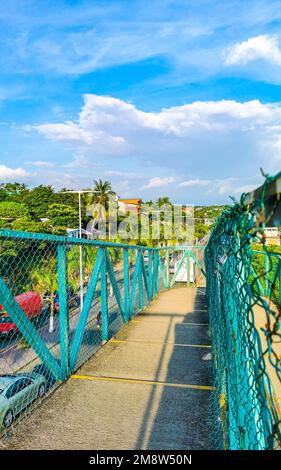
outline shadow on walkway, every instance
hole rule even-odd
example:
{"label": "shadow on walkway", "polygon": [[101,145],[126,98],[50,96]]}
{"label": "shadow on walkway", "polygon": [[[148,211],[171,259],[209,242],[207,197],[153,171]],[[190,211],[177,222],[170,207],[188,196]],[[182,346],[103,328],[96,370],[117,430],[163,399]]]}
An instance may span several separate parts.
{"label": "shadow on walkway", "polygon": [[[76,375],[66,382],[29,417],[28,421],[22,422],[2,447],[8,449],[116,449],[187,450],[208,448],[208,435],[211,431],[207,423],[210,394],[210,339],[208,333],[208,317],[205,301],[204,288],[188,288],[184,286],[166,291],[159,295],[149,307],[137,316],[80,368]],[[88,337],[89,342],[96,340]]]}
{"label": "shadow on walkway", "polygon": [[[208,449],[208,430],[206,422],[208,417],[209,409],[210,390],[204,390],[164,386],[151,431],[147,437],[147,427],[157,393],[158,385],[154,385],[151,390],[144,415],[136,446],[137,450],[145,448],[150,450],[165,449]],[[205,300],[205,288],[199,288],[196,294],[193,312],[184,316],[178,315],[181,320],[177,323],[172,322],[178,314],[170,314],[169,326],[167,330],[154,381],[159,380],[166,348],[165,344],[171,334],[170,330],[174,328],[174,346],[167,370],[165,382],[174,384],[189,385],[200,385],[207,386],[211,384],[210,367],[211,362],[210,349],[206,348],[185,347],[182,345],[210,345],[207,323],[208,319]],[[151,316],[157,317],[164,314],[151,313]]]}

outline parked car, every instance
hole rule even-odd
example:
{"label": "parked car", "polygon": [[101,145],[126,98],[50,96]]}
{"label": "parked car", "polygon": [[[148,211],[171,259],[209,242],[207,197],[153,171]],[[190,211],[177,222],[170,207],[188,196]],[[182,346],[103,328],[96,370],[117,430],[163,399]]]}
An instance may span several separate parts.
{"label": "parked car", "polygon": [[32,370],[32,373],[38,374],[44,377],[45,377],[45,381],[46,391],[48,391],[55,385],[56,381],[56,380],[49,370],[44,364],[40,363],[38,364],[36,364]]}
{"label": "parked car", "polygon": [[43,397],[46,391],[46,379],[41,375],[34,373],[28,374],[0,375],[0,427],[9,428],[12,424],[15,418],[35,400]]}
{"label": "parked car", "polygon": [[[80,303],[80,298],[78,294],[76,293],[72,287],[69,287],[68,290],[68,305],[69,309],[76,308]],[[59,294],[56,292],[54,295],[54,311],[57,313],[59,313]]]}
{"label": "parked car", "polygon": [[[37,320],[41,314],[42,310],[42,302],[41,298],[39,294],[35,292],[25,292],[15,297],[16,301],[30,320]],[[15,333],[19,331],[17,326],[12,320],[2,306],[0,304],[0,335],[5,336]]]}
{"label": "parked car", "polygon": [[148,254],[144,254],[143,257],[144,264],[148,264],[149,260],[149,258]]}

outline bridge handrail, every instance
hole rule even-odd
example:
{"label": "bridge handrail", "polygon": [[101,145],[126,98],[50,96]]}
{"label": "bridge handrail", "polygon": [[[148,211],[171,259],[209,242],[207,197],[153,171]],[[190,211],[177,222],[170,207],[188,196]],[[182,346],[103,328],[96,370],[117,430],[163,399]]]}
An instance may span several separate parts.
{"label": "bridge handrail", "polygon": [[[274,177],[266,177],[264,185],[249,195],[242,194],[240,201],[222,213],[213,229],[205,251],[205,258],[207,289],[207,298],[212,338],[212,354],[215,389],[214,396],[214,423],[217,440],[222,448],[235,449],[274,449],[279,447],[281,439],[281,423],[276,396],[280,395],[281,377],[280,354],[278,350],[281,338],[280,326],[281,292],[281,255],[272,251],[265,245],[264,229],[267,224],[281,225],[281,184],[280,173]],[[261,250],[253,248],[252,243],[261,243]],[[264,263],[255,263],[256,259],[264,256]]]}

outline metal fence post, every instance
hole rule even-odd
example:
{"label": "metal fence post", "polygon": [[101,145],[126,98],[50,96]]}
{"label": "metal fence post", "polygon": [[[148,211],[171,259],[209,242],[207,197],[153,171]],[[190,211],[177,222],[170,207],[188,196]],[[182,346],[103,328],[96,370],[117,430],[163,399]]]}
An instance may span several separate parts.
{"label": "metal fence post", "polygon": [[265,296],[268,297],[269,295],[269,284],[268,280],[269,276],[268,270],[269,272],[269,258],[267,254],[265,254]]}
{"label": "metal fence post", "polygon": [[62,376],[65,380],[69,375],[70,363],[70,356],[69,333],[69,326],[68,303],[68,283],[67,260],[67,246],[60,244],[58,247],[58,282],[59,304],[59,315],[60,337],[60,357]]}
{"label": "metal fence post", "polygon": [[165,258],[166,277],[167,287],[169,287],[169,279],[170,281],[169,270],[170,266],[169,265],[169,251],[170,250],[166,249]]}
{"label": "metal fence post", "polygon": [[190,283],[190,263],[189,261],[190,253],[188,250],[186,253],[186,265],[187,281],[187,287],[189,287]]}
{"label": "metal fence post", "polygon": [[79,352],[83,339],[84,334],[88,319],[89,313],[91,308],[92,302],[97,284],[100,274],[101,264],[103,260],[103,255],[102,248],[99,248],[96,261],[93,267],[92,275],[91,276],[86,295],[85,296],[82,311],[79,318],[72,341],[71,349],[70,354],[70,361],[71,371],[75,370],[77,359]]}
{"label": "metal fence post", "polygon": [[103,257],[101,265],[101,322],[102,338],[102,342],[104,343],[108,341],[108,302],[107,279],[107,267],[106,252],[106,248],[102,248],[103,253]]}
{"label": "metal fence post", "polygon": [[140,266],[138,280],[138,305],[140,310],[144,309],[143,308],[143,283],[142,276],[143,260],[142,253],[140,250]]}
{"label": "metal fence post", "polygon": [[38,356],[54,376],[58,380],[63,380],[60,366],[58,362],[50,351],[32,323],[31,323],[22,309],[16,301],[13,294],[0,276],[0,301],[5,310],[9,312],[9,316],[19,329],[23,336],[34,350]]}
{"label": "metal fence post", "polygon": [[124,312],[126,321],[128,322],[130,317],[129,304],[129,296],[130,284],[129,263],[129,255],[128,248],[124,248],[123,251],[123,260],[124,280]]}
{"label": "metal fence post", "polygon": [[139,274],[142,268],[141,263],[142,260],[140,250],[137,250],[137,253],[135,267],[132,280],[130,296],[130,305],[129,310],[130,314],[130,318],[132,317],[134,310],[134,303],[136,291],[137,284],[139,279]]}
{"label": "metal fence post", "polygon": [[281,305],[281,266],[279,263],[279,302]]}
{"label": "metal fence post", "polygon": [[157,250],[154,251],[153,270],[153,295],[156,294],[158,294],[159,288],[158,279],[159,261],[159,251]]}
{"label": "metal fence post", "polygon": [[153,256],[153,252],[154,251],[150,250],[148,252],[148,287],[150,295],[150,300],[152,300],[153,296],[153,278],[152,274]]}

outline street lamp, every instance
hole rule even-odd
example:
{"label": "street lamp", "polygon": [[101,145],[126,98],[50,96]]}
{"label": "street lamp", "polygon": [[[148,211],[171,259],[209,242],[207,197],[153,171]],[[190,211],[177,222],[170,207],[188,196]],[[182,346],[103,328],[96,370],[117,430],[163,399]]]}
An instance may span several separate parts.
{"label": "street lamp", "polygon": [[[82,236],[82,223],[81,202],[81,194],[88,193],[92,194],[97,192],[99,191],[89,190],[70,190],[68,191],[61,191],[61,193],[69,193],[78,194],[79,216],[79,237],[81,240]],[[79,267],[80,275],[79,273],[80,283],[80,311],[82,311],[83,305],[83,271],[82,250],[82,246],[80,243],[79,248]]]}

